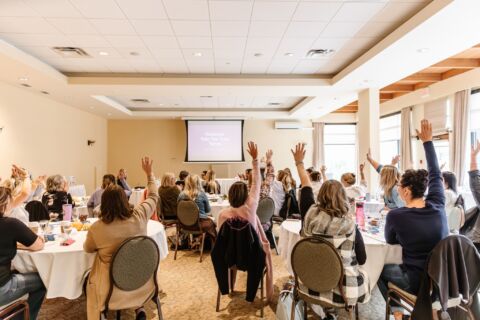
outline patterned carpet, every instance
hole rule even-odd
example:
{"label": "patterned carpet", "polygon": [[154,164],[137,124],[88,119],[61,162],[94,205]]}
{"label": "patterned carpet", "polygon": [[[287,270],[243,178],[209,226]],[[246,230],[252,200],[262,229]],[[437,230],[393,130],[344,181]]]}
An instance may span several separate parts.
{"label": "patterned carpet", "polygon": [[[163,315],[165,320],[175,320],[180,319],[184,320],[237,319],[260,319],[260,302],[257,298],[253,304],[245,302],[246,273],[239,272],[236,287],[236,292],[231,296],[221,296],[220,312],[215,312],[217,285],[211,260],[208,252],[204,256],[204,261],[199,263],[199,252],[187,251],[179,251],[177,261],[173,260],[173,252],[164,260],[160,262],[160,285],[163,291],[161,298]],[[75,320],[86,319],[86,306],[85,297],[83,296],[76,300],[56,299],[47,300],[43,306],[39,318],[41,320]],[[359,306],[360,319],[377,320],[384,319],[385,303],[376,288],[369,304]],[[276,302],[280,290],[289,277],[288,273],[280,257],[273,253],[275,297]],[[276,303],[264,307],[265,314],[264,319],[275,319]],[[150,302],[146,307],[148,319],[158,319],[155,304]],[[134,311],[122,311],[122,319],[134,319]],[[340,311],[340,319],[348,319],[348,315]],[[319,318],[309,314],[309,319],[317,319]],[[108,316],[114,320],[114,313]]]}

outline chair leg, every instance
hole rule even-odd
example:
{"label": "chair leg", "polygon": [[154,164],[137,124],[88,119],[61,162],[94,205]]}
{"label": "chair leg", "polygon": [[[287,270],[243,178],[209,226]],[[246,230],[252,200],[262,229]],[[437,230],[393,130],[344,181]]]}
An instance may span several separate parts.
{"label": "chair leg", "polygon": [[307,320],[308,318],[308,306],[306,301],[303,301],[304,315],[304,320]]}
{"label": "chair leg", "polygon": [[361,319],[359,317],[359,306],[360,305],[356,304],[355,309],[355,319],[357,320]]}
{"label": "chair leg", "polygon": [[116,312],[116,320],[121,320],[121,312],[122,311],[118,310]]}
{"label": "chair leg", "polygon": [[261,318],[265,317],[264,316],[264,276],[262,276],[261,281],[260,292],[261,290]]}
{"label": "chair leg", "polygon": [[291,314],[290,320],[295,320],[295,312],[296,300],[294,296],[292,299]]}
{"label": "chair leg", "polygon": [[279,255],[278,249],[276,241],[275,236],[273,233],[273,230],[272,232],[272,236],[274,244],[275,250],[277,255]]}
{"label": "chair leg", "polygon": [[158,318],[159,320],[163,320],[163,315],[162,313],[160,300],[158,296],[155,298],[155,302],[157,307]]}
{"label": "chair leg", "polygon": [[178,248],[179,242],[179,230],[177,226],[176,233],[176,238],[175,249],[174,260],[176,260]]}
{"label": "chair leg", "polygon": [[204,233],[202,234],[200,253],[200,262],[202,262],[203,256],[204,245],[206,233]]}
{"label": "chair leg", "polygon": [[221,294],[220,289],[218,289],[217,296],[216,311],[217,312],[219,312],[220,302]]}
{"label": "chair leg", "polygon": [[386,306],[386,313],[385,320],[389,320],[390,318],[390,312],[391,314],[390,305],[390,297],[391,296],[387,295]]}

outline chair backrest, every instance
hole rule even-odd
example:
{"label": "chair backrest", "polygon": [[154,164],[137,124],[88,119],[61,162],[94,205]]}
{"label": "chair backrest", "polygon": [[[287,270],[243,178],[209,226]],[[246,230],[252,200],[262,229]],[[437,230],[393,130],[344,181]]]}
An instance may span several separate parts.
{"label": "chair backrest", "polygon": [[296,284],[298,280],[309,289],[316,292],[327,292],[339,287],[340,293],[341,291],[343,296],[343,288],[342,284],[343,274],[343,266],[341,258],[333,245],[326,240],[319,237],[310,237],[300,240],[294,247],[291,254],[291,264],[295,278]]}
{"label": "chair backrest", "polygon": [[43,203],[39,201],[34,200],[29,202],[25,205],[25,209],[29,214],[29,221],[34,221],[49,220],[49,215],[48,211],[46,207]]}
{"label": "chair backrest", "polygon": [[190,200],[181,200],[183,201],[179,201],[177,208],[177,216],[179,223],[187,227],[189,227],[197,225],[199,220],[199,209],[197,205],[194,201]]}
{"label": "chair backrest", "polygon": [[264,224],[270,222],[274,214],[275,210],[275,205],[273,199],[269,197],[265,197],[260,200],[258,205],[257,212],[257,216],[258,216],[261,223]]}

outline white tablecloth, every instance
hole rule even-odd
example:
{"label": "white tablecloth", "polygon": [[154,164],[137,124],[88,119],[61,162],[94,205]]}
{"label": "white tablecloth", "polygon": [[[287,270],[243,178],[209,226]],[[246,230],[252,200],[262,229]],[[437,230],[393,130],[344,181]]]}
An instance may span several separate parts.
{"label": "white tablecloth", "polygon": [[[401,248],[398,244],[393,246],[368,236],[366,233],[362,233],[365,244],[367,259],[366,263],[361,267],[366,271],[369,277],[371,289],[377,283],[384,265],[387,264],[398,264],[402,263],[402,257]],[[283,222],[279,229],[280,231],[278,245],[277,244],[279,252],[290,274],[294,275],[291,266],[291,253],[295,244],[301,239],[299,234],[301,226],[300,220],[288,220]]]}
{"label": "white tablecloth", "polygon": [[[19,250],[16,256],[12,262],[12,266],[21,273],[32,272],[38,272],[47,290],[46,298],[52,298],[63,297],[69,299],[77,299],[82,293],[82,287],[85,276],[92,266],[96,255],[83,252],[83,244],[85,240],[87,232],[83,231],[73,235],[75,242],[69,246],[60,246],[58,241],[52,242],[47,242],[44,249],[40,251],[34,252]],[[148,224],[147,234],[155,240],[159,247],[161,260],[165,259],[168,254],[168,246],[164,228],[161,223],[151,220]]]}
{"label": "white tablecloth", "polygon": [[223,179],[216,179],[220,186],[222,195],[223,194],[228,194],[228,192],[232,184],[233,185],[238,180],[231,178],[225,178]]}
{"label": "white tablecloth", "polygon": [[142,202],[143,199],[144,189],[133,189],[129,199],[129,203],[135,206]]}
{"label": "white tablecloth", "polygon": [[214,216],[214,221],[217,222],[218,222],[218,217],[221,211],[225,208],[229,207],[230,205],[227,199],[222,201],[213,202],[211,200],[210,202],[211,209],[210,214],[213,218]]}

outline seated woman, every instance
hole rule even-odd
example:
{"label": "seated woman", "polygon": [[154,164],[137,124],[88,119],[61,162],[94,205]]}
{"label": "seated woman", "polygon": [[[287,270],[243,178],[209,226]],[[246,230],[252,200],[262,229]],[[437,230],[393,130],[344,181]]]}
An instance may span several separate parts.
{"label": "seated woman", "polygon": [[28,211],[21,205],[28,200],[31,193],[31,181],[29,177],[26,177],[27,173],[26,170],[16,165],[12,165],[12,177],[15,177],[15,182],[12,182],[12,180],[5,180],[2,184],[2,186],[10,190],[11,199],[10,208],[6,213],[5,211],[5,217],[15,218],[27,225],[30,220]]}
{"label": "seated woman", "polygon": [[401,208],[405,205],[404,201],[400,197],[398,191],[398,184],[400,180],[400,173],[397,167],[395,166],[398,161],[399,157],[393,158],[391,165],[382,165],[373,159],[369,151],[367,154],[367,160],[372,166],[380,175],[380,186],[383,192],[383,196],[385,203],[386,207],[389,209]]}
{"label": "seated woman", "polygon": [[[13,203],[10,188],[0,187],[0,291],[0,307],[12,302],[28,293],[28,302],[30,315],[30,319],[34,320],[36,319],[46,294],[46,290],[41,279],[37,273],[13,273],[11,269],[11,263],[17,252],[17,243],[21,244],[26,250],[37,251],[43,249],[44,245],[43,239],[35,234],[24,224],[17,219],[6,217],[5,214],[11,210]],[[28,176],[22,176],[24,184],[30,184]]]}
{"label": "seated woman", "polygon": [[[439,241],[448,236],[448,226],[445,211],[445,198],[442,177],[432,139],[432,127],[428,120],[422,120],[421,127],[421,132],[416,131],[424,146],[429,171],[423,170],[407,170],[402,176],[398,190],[399,194],[406,203],[405,207],[391,210],[386,216],[385,235],[386,242],[390,244],[400,244],[402,248],[403,265],[385,265],[379,280],[378,286],[382,294],[386,299],[388,288],[388,281],[415,295],[418,291],[420,280],[429,254]],[[402,319],[403,310],[392,303],[395,319]],[[428,193],[425,199],[423,196],[428,186]]]}
{"label": "seated woman", "polygon": [[367,183],[365,177],[364,171],[365,163],[359,165],[359,170],[361,179],[359,185],[356,185],[357,180],[356,179],[356,175],[353,173],[344,173],[341,177],[341,182],[345,189],[348,198],[353,199],[361,198],[365,197],[367,190]]}
{"label": "seated woman", "polygon": [[68,192],[68,184],[64,176],[59,175],[50,176],[47,180],[47,191],[43,194],[42,198],[42,202],[46,207],[49,212],[59,213],[58,219],[61,220],[63,219],[63,210],[62,206],[65,204],[70,204],[74,205],[71,195]]}
{"label": "seated woman", "polygon": [[[304,144],[299,143],[292,151],[302,185],[300,207],[301,215],[305,216],[301,233],[302,237],[319,236],[333,244],[342,258],[344,269],[344,282],[343,292],[345,293],[348,305],[367,302],[370,298],[370,288],[368,275],[358,268],[362,265],[366,262],[366,253],[362,236],[356,225],[354,218],[349,213],[349,205],[345,190],[340,182],[333,180],[328,180],[323,183],[318,195],[315,200],[308,174],[305,169],[303,161],[305,154]],[[345,306],[340,290],[337,288],[330,292],[315,294],[329,303],[340,307]]]}
{"label": "seated woman", "polygon": [[473,197],[475,201],[476,206],[468,211],[465,216],[465,224],[464,229],[460,230],[462,234],[469,238],[474,244],[480,253],[480,220],[478,217],[480,214],[480,172],[478,164],[478,156],[480,153],[480,141],[477,140],[475,144],[471,147],[471,156],[469,176],[469,180],[470,188]]}
{"label": "seated woman", "polygon": [[117,180],[116,182],[125,192],[128,198],[129,197],[131,196],[132,190],[127,181],[127,173],[126,169],[121,168],[117,176]]}
{"label": "seated woman", "polygon": [[177,203],[180,192],[179,188],[175,185],[176,179],[174,173],[165,173],[162,178],[161,185],[158,190],[159,194],[158,210],[159,218],[163,217],[164,219],[169,220],[177,218]]}
{"label": "seated woman", "polygon": [[[142,161],[142,168],[147,177],[148,198],[132,209],[129,204],[123,188],[117,185],[109,185],[102,194],[100,215],[99,220],[92,225],[88,232],[84,245],[84,251],[90,253],[97,253],[87,284],[87,319],[92,320],[99,320],[109,291],[110,265],[112,256],[122,242],[128,238],[141,235],[147,235],[147,225],[150,218],[157,206],[158,196],[151,160],[146,156]],[[154,281],[150,281],[135,291],[126,292],[114,287],[110,302],[111,306],[127,306],[138,307],[142,306],[147,295],[154,290]],[[140,307],[137,311],[137,319],[147,319],[144,309]]]}
{"label": "seated woman", "polygon": [[217,237],[216,226],[213,220],[209,218],[208,214],[211,210],[210,204],[207,196],[203,190],[200,177],[197,175],[188,175],[185,180],[185,189],[180,193],[178,197],[178,201],[186,200],[190,200],[194,201],[197,205],[199,209],[200,217],[200,225],[203,231],[205,231],[214,243]]}
{"label": "seated woman", "polygon": [[256,213],[260,196],[261,178],[258,160],[258,149],[256,143],[248,142],[248,152],[252,158],[252,185],[249,192],[246,184],[242,182],[235,182],[229,189],[228,195],[231,207],[221,210],[218,221],[219,229],[224,222],[229,219],[238,217],[249,222],[256,231],[262,244],[266,257],[267,274],[266,289],[266,295],[269,302],[273,297],[273,271],[272,267],[270,245],[259,219]]}
{"label": "seated woman", "polygon": [[445,206],[445,210],[447,215],[447,219],[449,226],[449,230],[458,232],[464,222],[465,218],[465,205],[464,200],[462,196],[458,194],[457,187],[457,180],[456,176],[453,172],[447,171],[443,171],[442,175],[446,201]]}
{"label": "seated woman", "polygon": [[208,170],[206,175],[205,178],[206,178],[204,182],[203,181],[203,186],[206,193],[213,194],[220,194],[221,190],[220,185],[216,179],[216,175],[214,171],[212,170]]}
{"label": "seated woman", "polygon": [[88,201],[87,206],[89,212],[91,216],[94,216],[94,209],[99,207],[101,203],[101,198],[104,191],[109,185],[115,184],[115,179],[114,175],[110,174],[107,174],[103,176],[103,179],[101,187],[101,188],[97,189],[90,197]]}

